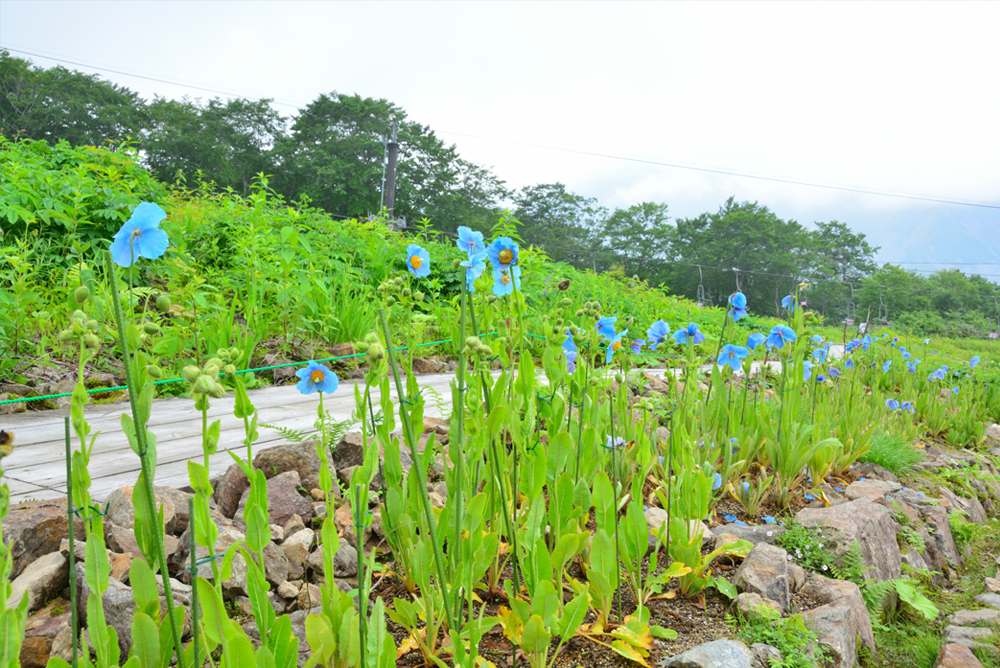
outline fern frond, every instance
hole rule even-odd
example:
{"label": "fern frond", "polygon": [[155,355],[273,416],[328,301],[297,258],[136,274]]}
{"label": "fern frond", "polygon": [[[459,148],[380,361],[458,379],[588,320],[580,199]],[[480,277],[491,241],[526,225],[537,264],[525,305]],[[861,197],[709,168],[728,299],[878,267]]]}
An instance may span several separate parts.
{"label": "fern frond", "polygon": [[288,440],[297,443],[303,441],[307,435],[303,430],[295,430],[285,427],[279,427],[266,424],[260,425],[264,428],[275,430]]}

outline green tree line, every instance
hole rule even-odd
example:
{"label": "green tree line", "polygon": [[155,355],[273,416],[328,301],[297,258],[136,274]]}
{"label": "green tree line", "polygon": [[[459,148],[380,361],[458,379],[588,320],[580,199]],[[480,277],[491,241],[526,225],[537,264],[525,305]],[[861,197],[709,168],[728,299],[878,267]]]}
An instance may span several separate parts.
{"label": "green tree line", "polygon": [[522,241],[544,248],[551,259],[598,271],[613,270],[717,306],[738,288],[747,295],[752,312],[777,316],[782,298],[804,283],[803,299],[830,322],[885,317],[921,332],[984,335],[996,326],[998,285],[978,276],[967,276],[956,270],[942,270],[930,276],[874,262],[878,248],[837,220],[808,225],[781,218],[761,203],[728,200],[716,211],[689,218],[672,218],[665,202],[647,202],[611,209],[556,182],[512,189],[488,168],[469,162],[427,126],[407,118],[406,111],[389,101],[336,92],[322,94],[289,118],[277,112],[269,99],[142,99],[137,93],[101,78],[60,67],[44,68],[0,51],[0,130],[7,139],[25,138],[138,151],[143,165],[162,183],[209,184],[246,195],[259,174],[269,174],[269,186],[290,202],[307,202],[335,216],[361,217],[378,212],[382,205],[384,143],[392,122],[398,123],[399,158],[394,213],[413,223],[426,218],[435,230],[452,234],[460,224],[487,231],[504,209],[520,222]]}

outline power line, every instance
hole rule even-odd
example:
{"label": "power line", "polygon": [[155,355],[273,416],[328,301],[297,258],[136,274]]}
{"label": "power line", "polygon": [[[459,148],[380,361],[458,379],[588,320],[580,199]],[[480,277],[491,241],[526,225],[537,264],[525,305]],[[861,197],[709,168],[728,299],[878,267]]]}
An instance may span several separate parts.
{"label": "power line", "polygon": [[[1000,204],[971,202],[949,199],[879,191],[865,188],[835,185],[759,175],[736,171],[694,166],[569,148],[550,146],[528,142],[488,137],[445,130],[436,130],[440,134],[445,134],[488,141],[524,146],[554,151],[679,169],[809,187],[910,200],[1000,210]],[[9,51],[68,64],[80,66],[161,83],[229,96],[238,94],[210,88],[177,82],[150,76],[131,73],[109,68],[86,64],[9,47],[0,47]],[[270,100],[273,104],[300,109],[305,105],[296,103],[278,102],[273,98],[243,96],[258,100]]]}

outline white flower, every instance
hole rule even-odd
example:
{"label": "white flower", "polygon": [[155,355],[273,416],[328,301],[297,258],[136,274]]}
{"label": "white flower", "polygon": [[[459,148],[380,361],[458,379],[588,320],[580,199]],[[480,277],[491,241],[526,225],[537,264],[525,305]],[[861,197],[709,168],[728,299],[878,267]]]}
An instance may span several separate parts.
{"label": "white flower", "polygon": [[822,567],[823,572],[824,571],[827,571],[828,569],[827,565],[825,563]]}
{"label": "white flower", "polygon": [[766,535],[769,537],[771,537],[773,535],[773,531],[768,531]]}
{"label": "white flower", "polygon": [[787,560],[790,561],[792,560],[792,556],[791,555],[787,555]]}

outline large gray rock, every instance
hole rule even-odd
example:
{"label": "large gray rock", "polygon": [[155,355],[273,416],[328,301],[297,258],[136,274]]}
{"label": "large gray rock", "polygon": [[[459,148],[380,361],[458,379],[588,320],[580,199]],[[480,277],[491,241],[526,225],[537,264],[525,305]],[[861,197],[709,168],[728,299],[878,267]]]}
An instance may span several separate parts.
{"label": "large gray rock", "polygon": [[[131,487],[124,487],[115,490],[108,495],[106,502],[108,509],[107,520],[121,528],[134,529],[135,515],[133,503],[133,495],[135,490]],[[164,493],[164,488],[154,488],[154,496],[158,510],[162,505],[164,518],[164,526],[167,533],[173,533],[178,528],[176,509],[174,503],[175,496],[172,490]],[[136,500],[141,502],[141,494]]]}
{"label": "large gray rock", "polygon": [[667,668],[753,668],[755,661],[755,654],[741,641],[729,639],[720,639],[693,648],[675,656],[663,660],[657,665]]}
{"label": "large gray rock", "polygon": [[815,573],[810,573],[806,583],[802,589],[803,594],[823,604],[830,604],[840,601],[846,602],[852,609],[856,633],[861,641],[872,653],[876,657],[876,646],[869,613],[859,587],[852,582],[826,578]]}
{"label": "large gray rock", "polygon": [[288,562],[288,580],[299,580],[305,575],[306,564],[313,546],[315,535],[314,531],[310,529],[302,529],[285,540],[281,546],[282,551]]}
{"label": "large gray rock", "polygon": [[920,509],[921,514],[926,526],[932,533],[933,540],[927,544],[929,554],[933,564],[940,567],[947,566],[957,569],[962,566],[962,559],[954,540],[947,517],[947,511],[940,507],[927,506]]}
{"label": "large gray rock", "polygon": [[[247,596],[247,566],[243,556],[238,549],[232,563],[232,571],[230,577],[222,582],[223,595],[226,600],[241,596]],[[214,547],[215,553],[219,558],[217,562],[218,568],[222,568],[223,556],[230,546],[237,542],[245,540],[245,535],[234,528],[222,527],[219,531],[217,540]],[[202,563],[198,568],[198,576],[212,581],[214,577],[212,563]],[[200,560],[210,556],[207,547],[197,546],[196,558]],[[185,577],[190,577],[185,569]]]}
{"label": "large gray rock", "polygon": [[950,490],[946,488],[938,486],[935,490],[940,494],[942,501],[946,500],[950,504],[951,510],[965,513],[967,521],[980,525],[984,525],[988,523],[988,517],[982,503],[976,498],[960,497]]}
{"label": "large gray rock", "polygon": [[28,597],[28,613],[35,612],[68,585],[69,566],[67,557],[57,551],[44,556],[30,564],[11,584],[11,593],[7,602],[8,608],[17,607],[25,595]]}
{"label": "large gray rock", "polygon": [[749,526],[745,527],[734,523],[721,524],[714,529],[716,536],[727,534],[733,535],[740,539],[747,540],[755,545],[763,543],[775,544],[780,536],[784,533],[785,528],[777,525],[766,525]]}
{"label": "large gray rock", "polygon": [[264,549],[264,562],[266,578],[272,585],[276,586],[288,580],[289,572],[289,561],[280,547],[273,542],[269,542]]}
{"label": "large gray rock", "polygon": [[[298,491],[303,487],[298,472],[294,471],[287,471],[276,476],[269,480],[267,487],[268,510],[270,523],[284,525],[293,515],[298,514],[307,525],[314,515],[313,504]],[[238,528],[245,527],[243,514],[250,491],[249,486],[242,495],[234,520]]]}
{"label": "large gray rock", "polygon": [[996,609],[1000,609],[1000,595],[991,593],[983,593],[975,597],[976,601],[982,604]]}
{"label": "large gray rock", "polygon": [[[28,565],[43,556],[60,550],[61,541],[68,538],[67,502],[64,498],[45,501],[30,501],[11,505],[7,516],[3,522],[2,538],[4,543],[8,545],[13,563],[10,578],[16,578],[26,569]],[[85,533],[82,522],[75,522],[75,537],[83,541]]]}
{"label": "large gray rock", "polygon": [[827,508],[803,508],[795,517],[804,526],[814,528],[833,529],[824,533],[828,538],[832,537],[836,544],[835,551],[840,554],[847,552],[855,541],[859,542],[865,566],[870,570],[870,576],[880,582],[901,577],[901,556],[896,536],[896,523],[891,517],[887,509],[862,498],[835,507]]}
{"label": "large gray rock", "polygon": [[990,628],[977,628],[949,626],[944,629],[943,635],[945,643],[954,643],[963,645],[970,649],[979,649],[987,652],[995,656],[1000,655],[992,641],[994,633],[994,629]]}
{"label": "large gray rock", "polygon": [[853,482],[845,489],[845,496],[849,501],[861,498],[865,498],[875,503],[882,503],[886,502],[886,497],[892,495],[901,490],[902,486],[898,482],[867,479],[866,480]]}
{"label": "large gray rock", "polygon": [[51,657],[58,657],[70,661],[72,657],[72,640],[70,602],[63,599],[56,599],[27,618],[19,660],[21,668],[44,668]]}
{"label": "large gray rock", "polygon": [[[109,578],[109,585],[102,597],[102,601],[106,624],[116,630],[121,655],[126,657],[131,645],[131,624],[135,606],[131,588],[114,578]],[[86,581],[84,564],[76,563],[77,591],[77,613],[80,620],[87,620],[87,601],[91,591]]]}
{"label": "large gray rock", "polygon": [[213,495],[220,512],[227,518],[233,518],[238,510],[242,496],[249,487],[249,481],[241,468],[234,462],[223,475],[214,482],[214,490]]}
{"label": "large gray rock", "polygon": [[846,601],[838,601],[801,613],[804,624],[817,635],[817,642],[828,650],[832,668],[854,668],[857,656],[857,629],[852,606]]}
{"label": "large gray rock", "polygon": [[322,607],[318,605],[307,610],[301,609],[291,613],[289,616],[291,622],[293,634],[299,639],[299,647],[298,666],[303,666],[308,660],[312,652],[308,644],[305,629],[305,619],[310,614],[322,614]]}
{"label": "large gray rock", "polygon": [[993,423],[987,426],[985,432],[985,437],[1000,441],[1000,424]]}
{"label": "large gray rock", "polygon": [[956,626],[971,626],[979,624],[1000,624],[1000,610],[987,608],[976,610],[961,610],[954,613],[951,617],[950,624]]}
{"label": "large gray rock", "polygon": [[755,546],[744,560],[735,575],[733,581],[737,588],[745,592],[759,595],[777,603],[781,611],[788,610],[790,599],[790,580],[787,567],[787,554],[784,549],[766,543],[762,543]]}
{"label": "large gray rock", "polygon": [[738,613],[741,619],[750,621],[771,619],[766,611],[770,610],[774,611],[773,617],[780,617],[782,611],[778,603],[754,593],[747,593],[745,592],[738,595],[734,600],[732,606],[734,611]]}
{"label": "large gray rock", "polygon": [[751,650],[757,660],[757,668],[769,668],[774,665],[782,663],[782,653],[775,647],[762,643],[755,643],[751,646]]}
{"label": "large gray rock", "polygon": [[[341,542],[334,558],[334,571],[333,576],[343,578],[356,576],[358,572],[357,563],[357,550],[347,542]],[[317,581],[324,581],[329,574],[323,572],[323,554],[321,546],[309,556],[307,563],[308,568],[312,571]]]}
{"label": "large gray rock", "polygon": [[337,469],[345,469],[354,466],[361,466],[364,462],[364,444],[362,434],[358,432],[348,432],[341,440],[333,450],[332,457],[332,464]]}
{"label": "large gray rock", "polygon": [[[320,487],[319,474],[321,464],[316,452],[316,438],[296,443],[291,443],[267,448],[260,451],[254,459],[253,464],[255,469],[263,471],[268,479],[289,471],[295,471],[300,475],[302,485],[307,491]],[[331,480],[336,480],[336,470],[328,457],[328,465],[331,475]]]}

